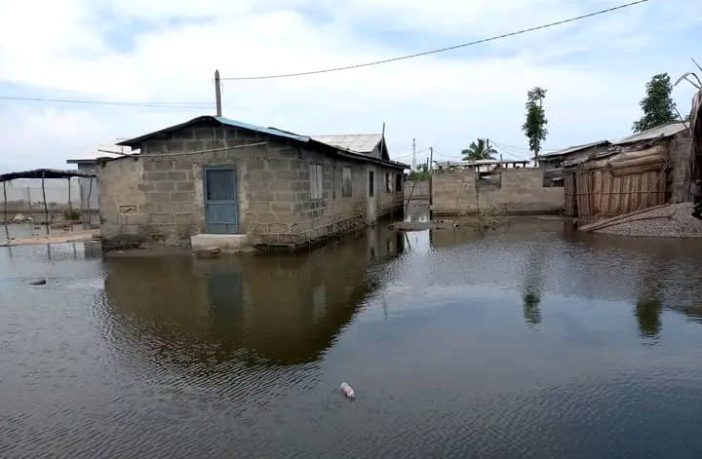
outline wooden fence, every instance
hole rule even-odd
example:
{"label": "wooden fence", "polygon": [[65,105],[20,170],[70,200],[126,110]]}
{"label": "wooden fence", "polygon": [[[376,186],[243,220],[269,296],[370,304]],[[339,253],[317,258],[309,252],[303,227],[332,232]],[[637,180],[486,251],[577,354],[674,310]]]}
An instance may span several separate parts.
{"label": "wooden fence", "polygon": [[610,159],[589,161],[579,166],[569,169],[564,176],[565,206],[566,215],[576,217],[581,221],[587,223],[604,218],[612,217],[666,203],[666,192],[668,153],[664,147],[657,146],[641,151],[618,154]]}

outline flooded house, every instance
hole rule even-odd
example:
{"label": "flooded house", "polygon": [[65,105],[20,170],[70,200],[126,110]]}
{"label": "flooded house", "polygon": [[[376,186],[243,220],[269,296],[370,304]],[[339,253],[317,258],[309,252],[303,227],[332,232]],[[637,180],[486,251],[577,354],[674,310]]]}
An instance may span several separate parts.
{"label": "flooded house", "polygon": [[98,168],[103,245],[107,249],[154,244],[198,248],[217,246],[225,251],[233,251],[248,245],[268,247],[298,247],[358,229],[394,212],[401,212],[403,197],[403,170],[408,166],[390,160],[384,135],[306,136],[274,128],[257,126],[217,116],[201,116],[180,124],[120,142],[119,145],[137,149],[139,153],[101,162]]}

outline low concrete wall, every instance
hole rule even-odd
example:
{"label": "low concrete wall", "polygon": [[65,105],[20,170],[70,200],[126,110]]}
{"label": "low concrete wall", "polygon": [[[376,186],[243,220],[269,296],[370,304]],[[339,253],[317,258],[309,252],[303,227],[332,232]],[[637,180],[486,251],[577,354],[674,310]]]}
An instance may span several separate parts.
{"label": "low concrete wall", "polygon": [[432,176],[433,184],[432,202],[434,215],[467,215],[488,210],[498,213],[527,214],[555,213],[561,211],[564,205],[564,189],[560,187],[543,187],[543,170],[535,168],[523,169],[502,169],[500,185],[490,185],[479,184],[476,189],[476,173],[472,170],[468,170],[445,173],[437,173]]}
{"label": "low concrete wall", "polygon": [[407,180],[404,185],[404,197],[405,201],[410,199],[415,200],[429,200],[430,191],[429,182],[428,180],[422,181]]}

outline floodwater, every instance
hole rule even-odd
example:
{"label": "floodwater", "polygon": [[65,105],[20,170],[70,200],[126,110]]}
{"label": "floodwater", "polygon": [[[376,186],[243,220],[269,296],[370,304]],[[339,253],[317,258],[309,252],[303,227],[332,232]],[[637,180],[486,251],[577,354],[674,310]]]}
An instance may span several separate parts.
{"label": "floodwater", "polygon": [[[79,244],[0,248],[0,457],[384,457],[702,457],[699,417],[702,412],[702,247],[699,242],[628,239],[567,234],[556,220],[516,223],[487,235],[448,231],[396,233],[380,227],[301,255],[246,255],[222,260],[195,260],[187,256],[101,259],[99,247]],[[344,380],[356,390],[356,401],[345,400],[338,388]],[[47,278],[45,286],[27,285],[36,278]]]}

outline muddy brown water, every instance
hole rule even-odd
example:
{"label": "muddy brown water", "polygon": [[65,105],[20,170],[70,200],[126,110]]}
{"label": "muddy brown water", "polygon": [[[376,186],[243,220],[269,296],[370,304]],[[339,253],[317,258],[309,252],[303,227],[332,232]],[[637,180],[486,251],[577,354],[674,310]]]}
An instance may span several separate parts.
{"label": "muddy brown water", "polygon": [[[463,231],[398,233],[380,227],[303,254],[263,256],[252,254],[221,260],[195,260],[188,256],[103,259],[98,246],[79,244],[0,248],[0,457],[422,457],[702,457],[699,416],[702,411],[702,245],[698,242],[573,235],[563,232],[559,221],[523,221],[484,235]],[[344,380],[356,390],[357,400],[347,401],[337,389]],[[38,277],[48,279],[45,286],[27,285]]]}

